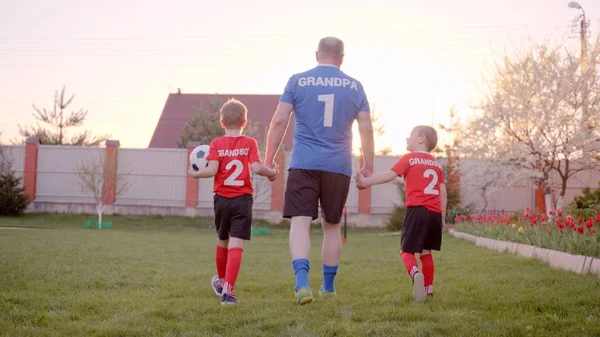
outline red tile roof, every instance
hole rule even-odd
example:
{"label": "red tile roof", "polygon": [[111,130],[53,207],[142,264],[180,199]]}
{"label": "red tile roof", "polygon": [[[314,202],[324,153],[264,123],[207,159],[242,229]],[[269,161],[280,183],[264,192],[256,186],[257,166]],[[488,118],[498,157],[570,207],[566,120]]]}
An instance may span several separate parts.
{"label": "red tile roof", "polygon": [[[176,148],[180,133],[186,122],[192,119],[199,109],[210,107],[211,100],[217,97],[223,103],[230,98],[236,98],[245,104],[248,109],[248,116],[249,120],[257,124],[260,133],[259,142],[266,140],[266,131],[268,127],[279,100],[280,95],[249,95],[227,94],[182,94],[176,93],[169,95],[149,145],[149,148]],[[292,149],[293,129],[293,121],[291,121],[282,145],[285,145],[288,150]]]}

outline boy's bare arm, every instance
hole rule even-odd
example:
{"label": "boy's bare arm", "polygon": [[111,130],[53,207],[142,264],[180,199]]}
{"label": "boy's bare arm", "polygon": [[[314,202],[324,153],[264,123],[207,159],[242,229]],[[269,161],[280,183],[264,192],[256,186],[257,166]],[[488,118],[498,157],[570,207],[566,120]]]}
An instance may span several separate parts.
{"label": "boy's bare arm", "polygon": [[444,184],[440,184],[440,197],[441,201],[442,217],[442,222],[445,226],[446,213],[447,201],[447,194],[446,185]]}
{"label": "boy's bare arm", "polygon": [[251,168],[253,172],[259,175],[267,177],[273,177],[278,175],[279,171],[277,166],[273,167],[275,168],[270,168],[259,162],[255,162],[251,164]]}
{"label": "boy's bare arm", "polygon": [[209,178],[215,176],[218,170],[219,166],[219,161],[216,160],[212,160],[208,162],[208,166],[202,170],[198,171],[194,171],[190,168],[188,172],[192,177],[197,178]]}
{"label": "boy's bare arm", "polygon": [[360,185],[367,186],[382,184],[389,182],[393,180],[399,176],[394,171],[388,170],[368,177],[364,177],[360,171],[357,174],[357,181]]}

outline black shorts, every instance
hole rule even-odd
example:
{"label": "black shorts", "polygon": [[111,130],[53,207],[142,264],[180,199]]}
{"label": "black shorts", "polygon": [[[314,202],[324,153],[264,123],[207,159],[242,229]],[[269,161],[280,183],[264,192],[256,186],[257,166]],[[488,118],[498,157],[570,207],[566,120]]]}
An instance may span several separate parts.
{"label": "black shorts", "polygon": [[424,207],[420,206],[418,207],[408,207],[405,216],[402,229],[401,240],[401,250],[405,252],[420,253],[424,250],[435,250],[439,251],[441,249],[442,235],[442,217],[441,213],[431,211]]}
{"label": "black shorts", "polygon": [[314,220],[318,218],[319,200],[321,206],[322,216],[326,222],[333,224],[339,224],[341,219],[346,202],[350,185],[350,177],[343,174],[329,172],[316,170],[290,169],[286,186],[284,201],[283,218],[290,218],[296,216],[309,216]]}
{"label": "black shorts", "polygon": [[214,194],[214,201],[215,224],[219,240],[226,240],[231,237],[246,240],[250,240],[251,234],[252,219],[253,197],[250,195],[245,195],[232,198],[227,198]]}

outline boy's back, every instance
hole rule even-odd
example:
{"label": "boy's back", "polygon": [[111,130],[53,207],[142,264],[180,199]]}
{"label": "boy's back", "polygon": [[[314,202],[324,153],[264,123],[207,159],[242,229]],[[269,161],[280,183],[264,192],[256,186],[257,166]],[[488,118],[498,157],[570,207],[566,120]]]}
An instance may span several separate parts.
{"label": "boy's back", "polygon": [[440,194],[440,184],[444,183],[443,173],[441,167],[430,153],[415,151],[405,155],[395,164],[392,170],[404,178],[405,182],[406,198],[406,207],[411,207],[422,206],[433,212],[442,213]]}
{"label": "boy's back", "polygon": [[213,191],[220,196],[227,198],[232,198],[244,195],[253,195],[253,185],[251,180],[250,165],[255,162],[260,162],[260,158],[258,150],[257,141],[253,138],[246,136],[224,136],[213,139],[210,145],[210,153],[207,160],[219,160],[219,168],[215,176]]}

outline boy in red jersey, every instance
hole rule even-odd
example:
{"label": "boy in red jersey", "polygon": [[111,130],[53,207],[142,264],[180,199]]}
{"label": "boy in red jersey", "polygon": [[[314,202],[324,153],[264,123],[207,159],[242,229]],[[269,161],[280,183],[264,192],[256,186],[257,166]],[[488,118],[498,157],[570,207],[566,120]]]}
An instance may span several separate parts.
{"label": "boy in red jersey", "polygon": [[232,292],[240,269],[242,259],[244,240],[250,240],[252,219],[253,191],[250,170],[260,175],[273,179],[279,174],[278,167],[268,168],[261,163],[257,142],[254,138],[241,135],[247,123],[247,107],[238,100],[230,99],[220,108],[220,122],[225,131],[225,136],[216,138],[211,141],[207,167],[198,171],[194,171],[190,168],[188,173],[195,178],[203,178],[214,177],[214,201],[215,223],[218,237],[216,251],[216,259],[217,273],[210,282],[215,294],[221,298],[221,305],[235,304],[239,301]]}
{"label": "boy in red jersey", "polygon": [[[413,282],[413,296],[416,302],[425,302],[427,295],[433,295],[434,263],[430,250],[441,250],[442,229],[445,224],[445,219],[447,200],[447,194],[441,167],[430,153],[437,147],[437,133],[433,127],[427,126],[417,126],[412,131],[410,136],[407,140],[407,149],[410,153],[401,157],[399,161],[389,170],[366,178],[358,172],[357,177],[357,183],[360,187],[386,183],[393,180],[399,176],[403,176],[405,183],[407,211],[404,220],[401,238],[401,258]],[[420,254],[421,266],[421,272],[418,268],[415,253]]]}

